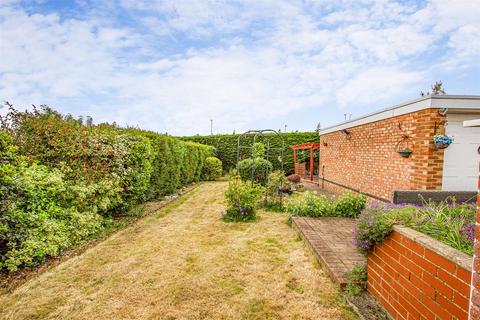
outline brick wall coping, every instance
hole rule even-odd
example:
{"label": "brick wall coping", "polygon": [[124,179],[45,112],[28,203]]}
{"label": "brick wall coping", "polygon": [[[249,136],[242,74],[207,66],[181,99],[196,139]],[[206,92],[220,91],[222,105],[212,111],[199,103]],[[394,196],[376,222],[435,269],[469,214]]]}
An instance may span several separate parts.
{"label": "brick wall coping", "polygon": [[480,96],[476,95],[440,95],[432,96],[430,95],[409,101],[387,108],[383,109],[349,120],[340,123],[320,130],[318,134],[322,135],[337,131],[362,125],[413,112],[429,108],[444,109],[452,111],[458,108],[457,113],[461,110],[480,110]]}
{"label": "brick wall coping", "polygon": [[397,232],[417,243],[431,250],[456,264],[466,270],[471,271],[473,258],[470,256],[437,240],[429,236],[405,226],[396,225],[392,228]]}

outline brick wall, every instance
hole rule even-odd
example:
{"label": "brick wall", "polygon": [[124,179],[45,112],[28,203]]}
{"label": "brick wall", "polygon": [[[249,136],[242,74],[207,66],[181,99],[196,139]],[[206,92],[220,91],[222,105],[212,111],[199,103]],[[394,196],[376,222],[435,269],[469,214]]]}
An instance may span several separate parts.
{"label": "brick wall", "polygon": [[433,319],[441,319],[458,320],[468,319],[468,314],[470,291],[471,265],[472,259],[464,253],[447,246],[427,236],[408,228],[396,226],[394,232],[383,242],[375,246],[374,250],[368,256],[368,291],[377,298],[394,319]]}
{"label": "brick wall", "polygon": [[[342,185],[386,199],[391,199],[393,190],[440,190],[442,182],[443,160],[443,151],[435,148],[432,141],[435,133],[444,133],[444,125],[445,117],[440,115],[437,109],[431,108],[347,129],[351,133],[347,135],[340,131],[320,135],[320,178],[324,178]],[[414,151],[409,158],[403,158],[396,151],[397,143],[399,148],[407,146]],[[409,136],[406,140],[400,143],[404,136]]]}
{"label": "brick wall", "polygon": [[[477,201],[478,203],[477,210],[475,239],[474,248],[473,273],[472,275],[471,286],[471,298],[470,315],[470,319],[480,319],[480,173],[479,174],[478,185],[479,193]],[[480,166],[478,171],[480,172]]]}

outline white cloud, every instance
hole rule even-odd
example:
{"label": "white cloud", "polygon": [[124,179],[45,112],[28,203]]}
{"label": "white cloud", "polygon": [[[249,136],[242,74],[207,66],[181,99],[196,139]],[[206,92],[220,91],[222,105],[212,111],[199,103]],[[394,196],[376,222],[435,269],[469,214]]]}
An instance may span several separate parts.
{"label": "white cloud", "polygon": [[[480,57],[478,44],[480,4],[472,1],[446,2],[434,0],[419,9],[416,4],[380,0],[361,0],[351,7],[351,2],[329,1],[140,1],[122,0],[123,9],[106,2],[81,16],[63,16],[61,12],[45,13],[28,13],[17,5],[3,3],[0,12],[0,98],[24,106],[46,103],[65,111],[80,114],[90,114],[99,121],[113,121],[176,134],[208,133],[209,119],[215,119],[215,129],[225,132],[260,127],[272,118],[283,124],[292,113],[318,107],[318,119],[305,119],[305,128],[310,128],[319,121],[324,107],[348,108],[362,114],[411,91],[415,94],[430,83],[438,67],[453,73],[460,65],[467,71]],[[130,22],[123,26],[113,14],[126,8]]]}

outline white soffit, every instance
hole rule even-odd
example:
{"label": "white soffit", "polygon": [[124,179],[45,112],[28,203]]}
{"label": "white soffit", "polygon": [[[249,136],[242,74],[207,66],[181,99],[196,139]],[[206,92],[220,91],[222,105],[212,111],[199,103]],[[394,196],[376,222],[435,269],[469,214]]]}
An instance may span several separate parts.
{"label": "white soffit", "polygon": [[471,112],[480,113],[480,96],[447,95],[441,95],[437,96],[429,96],[423,97],[371,113],[320,130],[319,134],[321,135],[374,122],[430,108],[448,109],[448,112],[455,113]]}

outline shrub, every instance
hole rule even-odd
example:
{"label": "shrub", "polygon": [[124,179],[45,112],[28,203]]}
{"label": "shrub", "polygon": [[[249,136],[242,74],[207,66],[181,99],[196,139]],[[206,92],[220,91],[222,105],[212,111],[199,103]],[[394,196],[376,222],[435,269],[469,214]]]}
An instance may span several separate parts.
{"label": "shrub", "polygon": [[214,180],[222,176],[222,163],[218,158],[214,157],[206,157],[205,162],[203,170],[203,176],[205,180]]}
{"label": "shrub", "polygon": [[81,212],[67,200],[73,196],[69,185],[65,180],[64,175],[57,169],[51,169],[45,166],[33,164],[34,165],[21,167],[15,176],[15,187],[18,193],[13,205],[3,211],[0,220],[0,269],[6,268],[12,272],[23,266],[32,266],[42,261],[49,256],[55,256],[62,250],[81,241],[100,230],[102,226],[102,217],[94,212]]}
{"label": "shrub", "polygon": [[294,183],[298,183],[302,180],[301,179],[300,175],[296,174],[292,174],[287,177],[287,178],[290,182]]}
{"label": "shrub", "polygon": [[253,161],[254,169],[253,178],[254,182],[261,183],[259,184],[265,185],[268,181],[268,177],[273,168],[271,163],[267,160],[260,158],[255,158],[255,162],[250,158],[242,160],[238,164],[238,173],[243,181],[252,180],[252,163]]}
{"label": "shrub", "polygon": [[348,217],[354,218],[358,216],[367,203],[366,197],[360,194],[351,192],[345,192],[338,198],[335,204],[335,212],[337,216]]}
{"label": "shrub", "polygon": [[358,249],[364,253],[368,253],[376,243],[380,242],[393,231],[393,224],[401,224],[426,234],[452,247],[468,254],[472,255],[473,251],[473,235],[472,231],[475,223],[475,211],[476,206],[472,204],[450,205],[444,203],[436,204],[431,203],[424,206],[403,205],[395,206],[387,204],[370,203],[362,212],[357,219],[354,234],[355,243]]}
{"label": "shrub", "polygon": [[286,199],[285,204],[285,208],[288,213],[292,216],[308,216],[312,217],[333,216],[334,214],[335,206],[333,201],[329,200],[326,196],[322,195],[318,196],[315,192],[309,191],[300,194],[296,194],[291,197]]}
{"label": "shrub", "polygon": [[223,219],[229,221],[246,221],[256,219],[256,210],[263,195],[264,191],[264,187],[251,182],[243,182],[237,175],[230,178],[228,187],[225,193],[225,199],[227,207],[226,213],[223,215]]}
{"label": "shrub", "polygon": [[366,199],[364,196],[346,192],[335,201],[323,195],[318,196],[317,194],[311,191],[308,191],[304,193],[295,195],[286,201],[286,210],[292,215],[317,217],[326,216],[349,217],[356,217],[364,207],[366,203]]}

